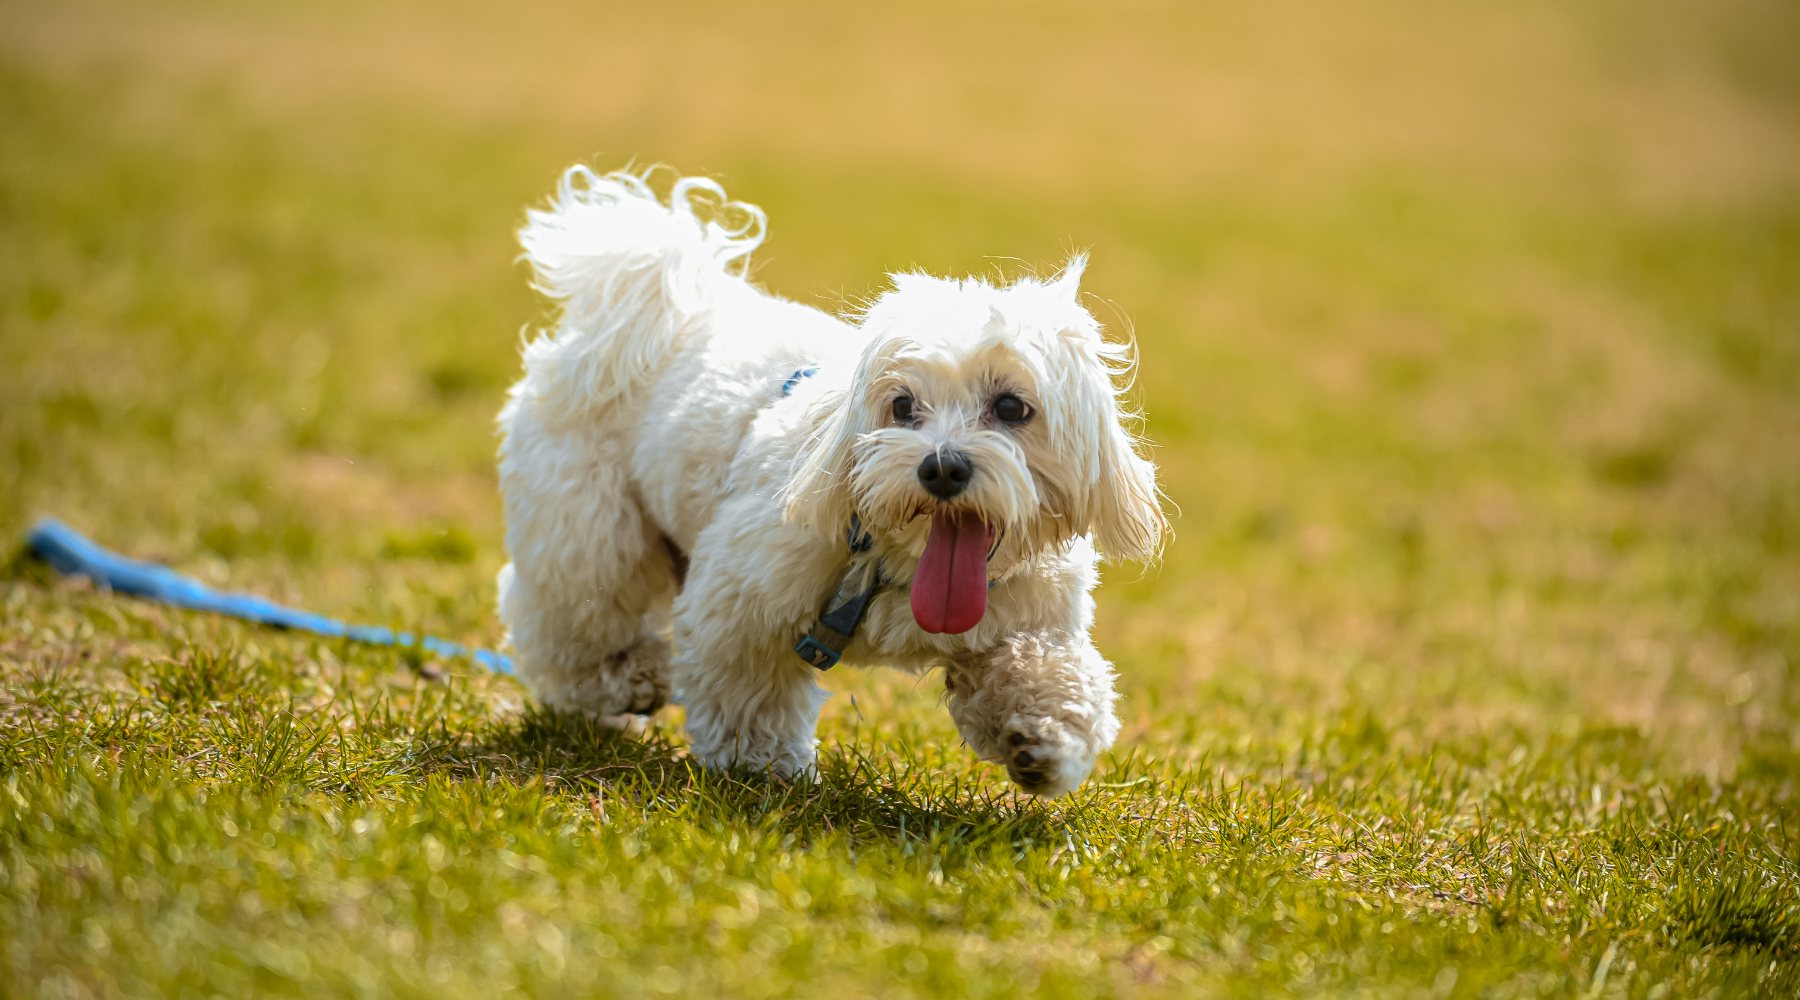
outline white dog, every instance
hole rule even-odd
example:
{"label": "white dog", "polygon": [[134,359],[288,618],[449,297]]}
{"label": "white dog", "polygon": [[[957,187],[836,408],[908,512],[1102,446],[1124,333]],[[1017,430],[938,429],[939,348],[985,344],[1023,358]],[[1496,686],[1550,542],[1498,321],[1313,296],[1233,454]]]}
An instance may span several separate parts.
{"label": "white dog", "polygon": [[771,296],[745,280],[746,258],[762,239],[763,215],[702,178],[680,179],[666,205],[638,175],[572,169],[548,210],[531,212],[520,238],[543,291],[563,304],[558,327],[524,346],[525,373],[499,417],[510,565],[499,574],[499,605],[523,679],[544,704],[601,715],[652,712],[673,696],[685,706],[692,750],[705,764],[796,775],[813,769],[822,692],[812,674],[843,658],[916,672],[943,666],[949,709],[966,743],[1028,792],[1051,797],[1076,789],[1117,735],[1112,668],[1090,642],[1097,558],[1152,559],[1166,527],[1153,470],[1123,423],[1114,379],[1129,366],[1129,346],[1108,342],[1078,299],[1079,255],[1053,280],[1020,279],[1008,285],[903,274],[853,322]]}

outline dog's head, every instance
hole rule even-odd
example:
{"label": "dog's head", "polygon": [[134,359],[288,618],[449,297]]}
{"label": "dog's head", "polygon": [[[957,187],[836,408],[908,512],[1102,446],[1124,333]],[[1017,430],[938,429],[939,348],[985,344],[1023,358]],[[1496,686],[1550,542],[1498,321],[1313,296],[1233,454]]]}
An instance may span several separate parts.
{"label": "dog's head", "polygon": [[1078,300],[1084,258],[1077,256],[1055,280],[1022,279],[1001,287],[980,279],[949,280],[914,274],[894,276],[894,287],[869,306],[862,323],[870,337],[847,391],[825,395],[812,410],[813,430],[785,496],[789,518],[836,530],[858,514],[864,527],[920,560],[912,584],[914,615],[928,632],[961,632],[973,627],[985,611],[988,580],[1036,553],[1088,534],[1109,560],[1152,559],[1167,525],[1159,506],[1154,466],[1138,454],[1119,402],[1115,379],[1130,367],[1130,345],[1104,341],[1099,324]]}

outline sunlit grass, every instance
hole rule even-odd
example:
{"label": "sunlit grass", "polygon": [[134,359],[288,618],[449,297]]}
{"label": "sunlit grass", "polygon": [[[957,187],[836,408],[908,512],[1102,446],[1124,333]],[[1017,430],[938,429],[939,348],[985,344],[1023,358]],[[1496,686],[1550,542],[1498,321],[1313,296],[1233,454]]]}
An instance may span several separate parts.
{"label": "sunlit grass", "polygon": [[849,16],[675,15],[383,8],[266,11],[193,5],[7,10],[0,74],[0,534],[51,513],[130,553],[330,614],[493,646],[492,577],[503,558],[491,427],[525,327],[542,321],[509,233],[569,162],[669,159],[768,209],[773,233],[755,272],[775,292],[836,308],[870,292],[887,269],[1016,272],[1090,248],[1095,312],[1139,340],[1136,388],[1178,518],[1162,564],[1108,570],[1098,640],[1122,671],[1124,738],[1081,794],[1049,805],[1024,799],[961,746],[927,679],[833,670],[816,784],[709,776],[682,755],[678,709],[638,740],[532,710],[514,682],[388,651],[307,640],[120,599],[13,558],[0,582],[0,992],[16,996],[971,995],[1701,996],[1793,993],[1800,926],[1800,686],[1800,94],[1781,5],[1519,5],[1494,12],[1378,3],[1349,18],[1332,8],[959,11]]}

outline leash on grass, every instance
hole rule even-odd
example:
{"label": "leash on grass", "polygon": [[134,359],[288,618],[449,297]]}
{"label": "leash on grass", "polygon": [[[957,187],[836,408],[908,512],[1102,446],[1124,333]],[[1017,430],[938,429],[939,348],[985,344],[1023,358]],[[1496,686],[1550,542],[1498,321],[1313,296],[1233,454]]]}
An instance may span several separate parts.
{"label": "leash on grass", "polygon": [[38,521],[27,534],[26,547],[62,574],[86,576],[100,587],[182,608],[215,613],[280,628],[375,645],[422,648],[441,657],[465,657],[492,672],[512,674],[512,659],[492,650],[467,647],[431,636],[419,637],[380,626],[352,625],[318,614],[280,605],[252,594],[218,591],[195,579],[158,564],[128,558],[100,546],[73,529],[50,517]]}

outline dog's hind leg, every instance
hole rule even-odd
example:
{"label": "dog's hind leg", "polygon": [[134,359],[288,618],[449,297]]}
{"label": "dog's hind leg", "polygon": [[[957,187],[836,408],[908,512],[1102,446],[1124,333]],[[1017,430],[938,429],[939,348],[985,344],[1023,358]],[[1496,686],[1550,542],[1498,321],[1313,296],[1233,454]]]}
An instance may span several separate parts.
{"label": "dog's hind leg", "polygon": [[511,633],[520,675],[544,703],[603,715],[652,711],[669,696],[669,645],[657,634],[673,594],[679,554],[666,545],[629,474],[646,396],[688,341],[707,335],[719,296],[757,297],[741,279],[744,258],[762,241],[761,211],[726,201],[718,184],[697,177],[678,180],[665,203],[640,176],[569,170],[551,205],[531,212],[520,236],[540,288],[562,305],[555,330],[530,340],[523,352],[526,372],[498,419],[504,434],[500,469],[512,566],[501,574],[500,612]]}
{"label": "dog's hind leg", "polygon": [[1029,794],[1057,797],[1078,787],[1090,772],[1099,753],[1111,747],[1120,729],[1114,710],[1113,670],[1085,633],[1054,631],[1013,634],[988,654],[958,658],[946,667],[946,685],[950,711],[964,739],[981,759],[1005,765],[1012,780]]}
{"label": "dog's hind leg", "polygon": [[506,500],[510,564],[499,573],[499,613],[509,630],[518,675],[544,705],[602,716],[653,712],[668,700],[670,648],[660,634],[675,587],[675,554],[663,543],[661,531],[644,516],[627,476],[628,460],[599,432],[560,434],[520,433],[514,425],[501,471]]}

